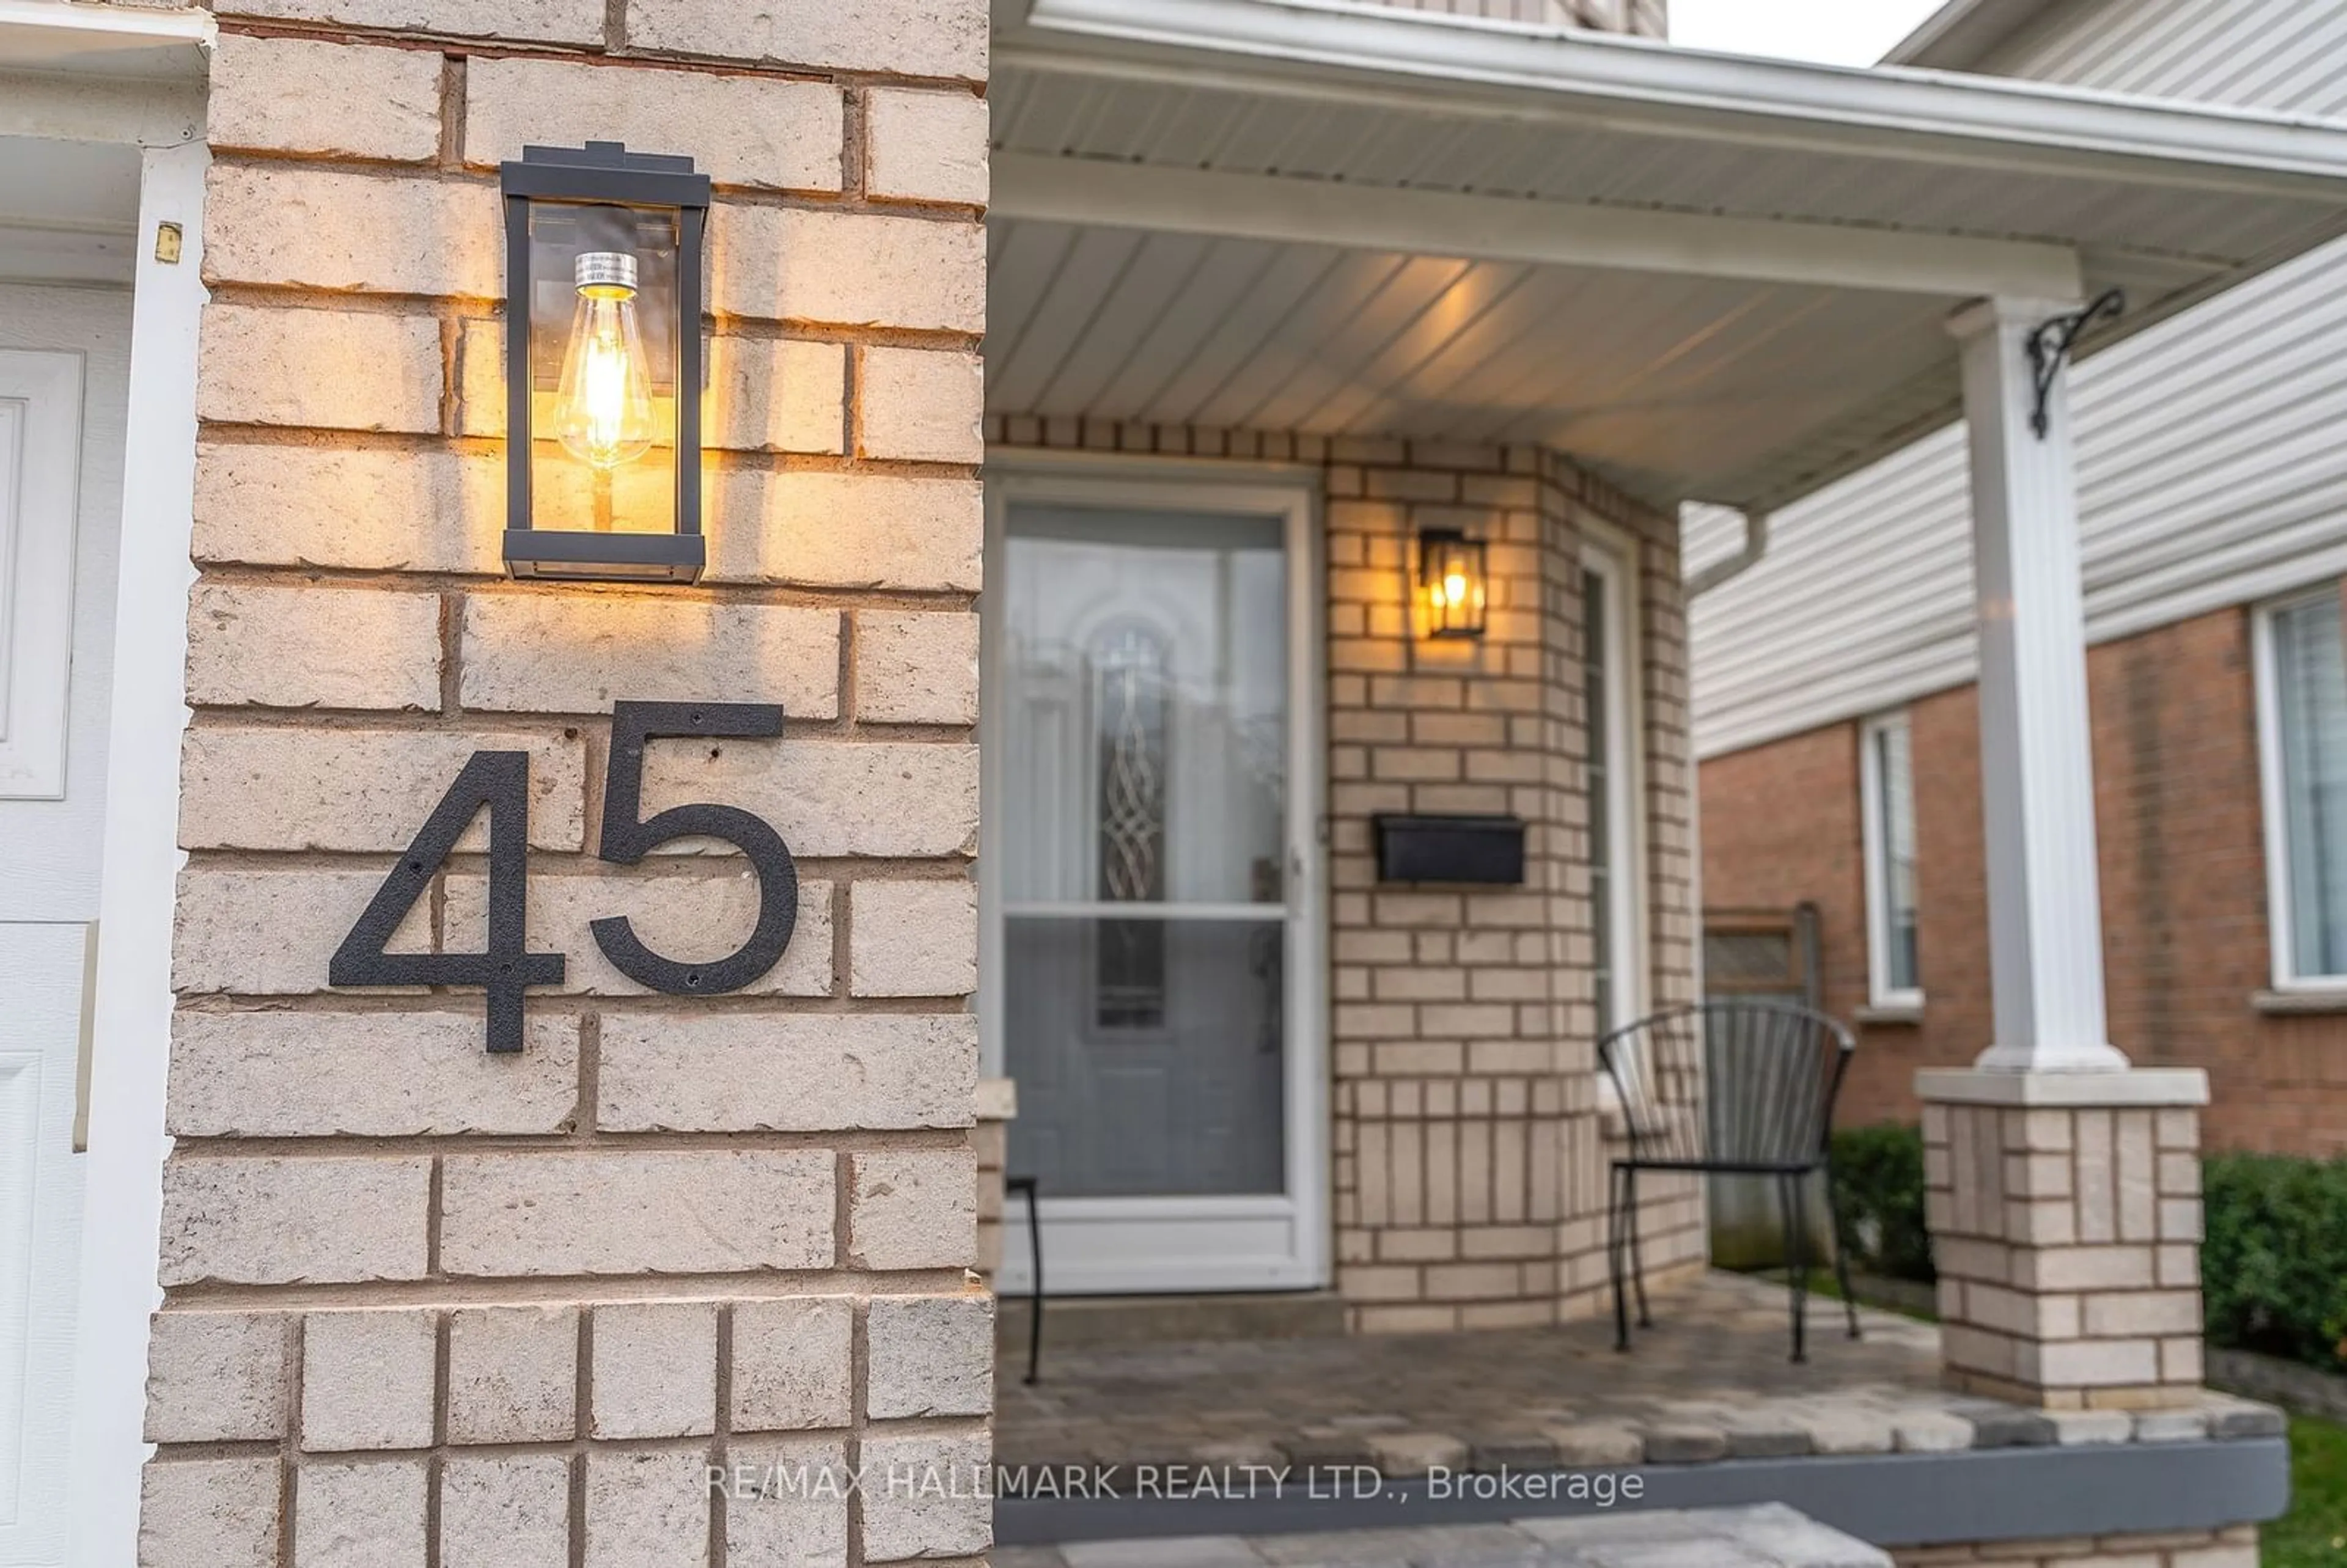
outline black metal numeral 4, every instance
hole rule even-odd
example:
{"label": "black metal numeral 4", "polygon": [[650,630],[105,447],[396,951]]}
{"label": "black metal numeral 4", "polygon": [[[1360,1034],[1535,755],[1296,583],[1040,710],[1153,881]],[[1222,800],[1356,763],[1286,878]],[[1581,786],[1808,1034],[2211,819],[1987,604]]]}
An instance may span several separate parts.
{"label": "black metal numeral 4", "polygon": [[[528,952],[527,908],[528,753],[480,751],[470,759],[332,958],[328,981],[334,986],[477,986],[486,989],[489,1051],[517,1053],[524,1045],[524,999],[527,987],[559,985],[566,975],[564,956]],[[477,953],[394,954],[384,950],[394,933],[426,890],[467,827],[485,807],[489,818],[487,951]]]}
{"label": "black metal numeral 4", "polygon": [[656,845],[683,837],[707,837],[732,843],[745,854],[759,878],[760,901],[755,927],[742,948],[729,957],[708,963],[682,964],[651,952],[637,937],[626,917],[600,917],[589,924],[595,941],[613,966],[637,983],[670,995],[709,995],[741,989],[768,971],[780,959],[793,934],[799,902],[795,864],[782,836],[764,820],[740,808],[707,804],[683,804],[639,821],[646,743],[655,738],[773,738],[783,733],[784,710],[772,704],[618,702],[614,708],[599,856],[616,865],[636,865]]}

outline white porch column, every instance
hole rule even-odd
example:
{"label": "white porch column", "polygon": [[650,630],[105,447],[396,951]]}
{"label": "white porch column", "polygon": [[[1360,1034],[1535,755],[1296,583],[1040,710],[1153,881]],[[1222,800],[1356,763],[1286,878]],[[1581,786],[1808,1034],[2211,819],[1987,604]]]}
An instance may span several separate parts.
{"label": "white porch column", "polygon": [[1973,1070],[1922,1072],[1928,1223],[1935,1242],[1945,1370],[1959,1388],[2062,1410],[2190,1405],[2202,1377],[2198,1110],[2208,1099],[2200,1071],[2135,1071],[2107,1040],[2076,500],[2065,385],[2056,376],[2043,438],[2032,425],[2036,395],[2027,342],[2035,326],[2068,308],[2059,302],[2007,297],[1975,305],[1956,316],[1970,440],[1981,664],[1982,764],[1995,1035]]}
{"label": "white porch column", "polygon": [[1962,345],[1963,390],[1969,431],[1980,658],[1981,750],[1995,1039],[1976,1064],[1984,1071],[2122,1071],[2129,1061],[2107,1039],[2075,473],[2064,376],[2053,387],[2048,431],[2041,439],[2030,423],[2036,398],[2026,342],[2036,324],[2074,306],[2035,300],[1993,299],[1965,309],[1950,323]]}

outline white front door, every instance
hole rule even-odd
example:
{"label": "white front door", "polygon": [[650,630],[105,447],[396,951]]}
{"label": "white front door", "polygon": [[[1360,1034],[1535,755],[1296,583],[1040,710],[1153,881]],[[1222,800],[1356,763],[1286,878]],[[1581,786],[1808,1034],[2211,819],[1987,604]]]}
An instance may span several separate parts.
{"label": "white front door", "polygon": [[[990,1070],[1015,1079],[1020,1113],[1010,1128],[1010,1173],[1040,1182],[1047,1283],[1054,1294],[1301,1288],[1326,1282],[1317,866],[1317,690],[1310,493],[1301,489],[1034,472],[995,480],[987,612],[987,1031]],[[1012,1213],[1002,1288],[1028,1288],[1023,1211]]]}
{"label": "white front door", "polygon": [[99,872],[129,303],[128,292],[0,284],[0,1568],[57,1568],[65,1562],[83,1180],[77,1124]]}

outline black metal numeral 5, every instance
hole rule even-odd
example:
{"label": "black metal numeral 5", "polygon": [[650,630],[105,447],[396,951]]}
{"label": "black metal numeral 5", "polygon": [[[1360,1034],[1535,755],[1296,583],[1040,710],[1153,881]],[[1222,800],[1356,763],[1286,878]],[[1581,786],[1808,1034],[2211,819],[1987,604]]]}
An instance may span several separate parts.
{"label": "black metal numeral 5", "polygon": [[[561,983],[567,961],[562,955],[527,951],[527,859],[528,838],[528,753],[480,751],[470,759],[333,955],[327,978],[333,986],[478,986],[486,989],[489,1050],[497,1054],[522,1050],[525,989]],[[388,942],[476,816],[486,807],[490,817],[487,945],[483,953],[395,954],[385,951]]]}
{"label": "black metal numeral 5", "polygon": [[737,807],[703,804],[680,805],[639,821],[646,743],[656,738],[771,738],[782,733],[784,712],[778,704],[615,702],[599,855],[605,862],[634,866],[659,845],[684,837],[708,837],[732,843],[746,855],[758,877],[761,899],[755,926],[740,950],[710,963],[682,964],[653,953],[638,938],[626,917],[598,917],[589,927],[599,948],[617,969],[638,983],[668,994],[705,995],[742,989],[772,968],[785,950],[794,927],[799,898],[795,864],[782,836],[764,820]]}

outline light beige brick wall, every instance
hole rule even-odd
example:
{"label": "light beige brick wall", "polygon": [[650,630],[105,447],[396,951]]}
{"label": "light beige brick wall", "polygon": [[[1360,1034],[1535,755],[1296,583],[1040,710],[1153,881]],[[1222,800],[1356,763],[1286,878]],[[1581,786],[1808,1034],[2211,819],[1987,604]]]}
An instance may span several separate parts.
{"label": "light beige brick wall", "polygon": [[2028,1109],[1926,1102],[1924,1112],[1928,1217],[1937,1262],[1944,1355],[1952,1379],[1973,1391],[2057,1408],[2147,1407],[2186,1403],[2203,1380],[2203,1340],[2198,1245],[2202,1236],[2198,1114],[2184,1108]]}
{"label": "light beige brick wall", "polygon": [[978,1167],[978,1272],[991,1284],[998,1276],[1003,1262],[1006,1230],[1005,1220],[1009,1123],[1016,1115],[1016,1085],[1010,1080],[981,1080],[978,1092],[977,1122],[973,1131],[973,1143]]}
{"label": "light beige brick wall", "polygon": [[2260,1568],[2259,1531],[2255,1525],[2239,1525],[2215,1532],[2122,1534],[2097,1538],[2012,1542],[1896,1549],[1892,1554],[1900,1568],[1942,1568],[1945,1565],[1997,1564],[2001,1568]]}
{"label": "light beige brick wall", "polygon": [[[892,1487],[887,1471],[985,1460],[992,1303],[975,1284],[976,663],[986,7],[980,0],[889,0],[752,14],[715,1],[228,0],[214,72],[199,468],[182,818],[168,1166],[139,1562],[156,1567],[431,1562],[551,1568],[974,1558],[989,1542],[987,1506]],[[495,165],[527,143],[593,139],[692,155],[716,182],[706,494],[712,569],[699,588],[640,591],[505,580],[501,235]],[[486,748],[531,756],[529,948],[569,957],[567,982],[532,993],[524,1053],[488,1057],[478,993],[328,989],[327,958],[470,754]],[[743,994],[685,1000],[648,992],[602,959],[587,923],[622,912],[653,949],[687,957],[729,949],[753,917],[757,886],[737,856],[663,856],[633,868],[593,859],[614,699],[781,702],[780,741],[651,745],[644,809],[705,799],[764,815],[798,856],[802,908],[790,951]],[[485,837],[475,829],[393,946],[477,951],[486,915]],[[859,1467],[873,1481],[854,1496],[755,1497],[763,1464]]]}
{"label": "light beige brick wall", "polygon": [[1370,0],[1374,3],[1433,13],[1543,25],[1577,26],[1660,38],[1667,36],[1667,0]]}
{"label": "light beige brick wall", "polygon": [[[1607,1143],[1595,1060],[1580,616],[1582,537],[1607,526],[1631,540],[1638,562],[1645,709],[1647,1000],[1657,1008],[1693,999],[1684,636],[1675,524],[1545,452],[1013,418],[989,422],[994,444],[1298,463],[1317,468],[1326,499],[1331,1041],[1337,1284],[1357,1330],[1412,1331],[1538,1324],[1604,1306]],[[1378,886],[1370,818],[1380,812],[1512,813],[1529,824],[1527,886],[1490,891]],[[1478,642],[1431,643],[1411,630],[1415,531],[1460,527],[1490,543],[1488,635]],[[1641,1185],[1650,1283],[1699,1268],[1705,1253],[1700,1192],[1693,1182],[1656,1177]],[[1698,1092],[1691,1062],[1671,1079],[1682,1100]]]}

